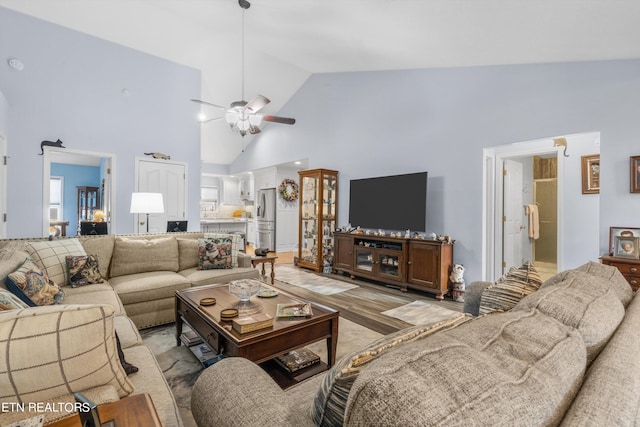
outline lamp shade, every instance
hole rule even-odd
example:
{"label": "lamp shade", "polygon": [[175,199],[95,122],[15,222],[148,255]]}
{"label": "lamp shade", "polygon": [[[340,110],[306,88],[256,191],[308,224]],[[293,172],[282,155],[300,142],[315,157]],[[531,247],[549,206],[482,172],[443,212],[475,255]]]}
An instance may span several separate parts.
{"label": "lamp shade", "polygon": [[130,213],[163,213],[164,211],[163,197],[162,193],[156,193],[136,192],[132,194],[130,209]]}

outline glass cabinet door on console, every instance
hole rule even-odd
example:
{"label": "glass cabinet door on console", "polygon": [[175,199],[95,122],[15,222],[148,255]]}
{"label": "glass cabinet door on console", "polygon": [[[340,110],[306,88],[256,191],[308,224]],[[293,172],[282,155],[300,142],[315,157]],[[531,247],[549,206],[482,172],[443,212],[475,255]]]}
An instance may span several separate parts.
{"label": "glass cabinet door on console", "polygon": [[298,261],[299,266],[312,269],[316,271],[324,271],[328,272],[332,270],[334,254],[333,250],[334,244],[334,233],[336,226],[337,202],[337,171],[322,169],[299,171],[300,181],[299,246]]}

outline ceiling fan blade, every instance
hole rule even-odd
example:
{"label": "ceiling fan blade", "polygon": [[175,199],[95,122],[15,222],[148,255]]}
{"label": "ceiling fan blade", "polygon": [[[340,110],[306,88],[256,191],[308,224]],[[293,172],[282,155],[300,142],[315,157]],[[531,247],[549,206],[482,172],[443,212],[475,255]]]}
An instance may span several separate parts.
{"label": "ceiling fan blade", "polygon": [[269,103],[271,103],[269,99],[261,95],[258,95],[250,101],[245,105],[245,108],[255,113],[257,112]]}
{"label": "ceiling fan blade", "polygon": [[252,135],[260,133],[261,131],[258,127],[254,126],[250,128],[250,134],[252,134]]}
{"label": "ceiling fan blade", "polygon": [[217,117],[213,118],[201,120],[198,120],[199,123],[205,123],[210,122],[212,121],[221,119],[223,117]]}
{"label": "ceiling fan blade", "polygon": [[275,122],[279,123],[293,125],[297,121],[293,118],[288,118],[270,115],[264,115],[263,118],[266,121]]}
{"label": "ceiling fan blade", "polygon": [[215,104],[200,100],[196,99],[191,99],[191,101],[197,103],[206,105],[211,106],[222,109],[226,109],[226,108]]}

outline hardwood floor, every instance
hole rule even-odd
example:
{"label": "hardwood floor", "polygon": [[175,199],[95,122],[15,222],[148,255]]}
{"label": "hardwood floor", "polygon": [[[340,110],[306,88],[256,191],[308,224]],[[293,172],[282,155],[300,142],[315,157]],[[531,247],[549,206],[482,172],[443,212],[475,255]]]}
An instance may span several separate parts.
{"label": "hardwood floor", "polygon": [[400,291],[399,289],[364,280],[352,279],[341,274],[332,274],[312,273],[358,285],[358,288],[351,289],[337,294],[329,295],[323,295],[279,281],[276,268],[275,286],[285,291],[315,303],[324,305],[340,311],[340,316],[383,334],[388,334],[413,325],[403,321],[381,314],[384,311],[404,305],[417,300],[423,300],[451,310],[462,312],[463,303],[455,302],[448,296],[442,302],[429,294],[412,290],[405,292]]}

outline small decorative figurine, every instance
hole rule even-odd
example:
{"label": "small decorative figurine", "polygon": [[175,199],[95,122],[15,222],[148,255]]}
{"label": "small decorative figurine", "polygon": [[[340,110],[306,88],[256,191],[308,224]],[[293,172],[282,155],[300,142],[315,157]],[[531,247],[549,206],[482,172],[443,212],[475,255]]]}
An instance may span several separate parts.
{"label": "small decorative figurine", "polygon": [[429,234],[429,239],[432,240],[436,240],[436,233],[433,232]]}
{"label": "small decorative figurine", "polygon": [[452,285],[452,292],[453,300],[459,302],[464,302],[465,284],[464,277],[463,277],[465,269],[462,264],[454,264],[449,278]]}
{"label": "small decorative figurine", "polygon": [[63,148],[65,148],[62,141],[58,138],[57,141],[49,141],[45,140],[41,142],[40,147],[41,145],[41,151],[40,155],[43,155],[45,146]]}
{"label": "small decorative figurine", "polygon": [[153,157],[155,159],[170,160],[170,156],[162,153],[156,152],[152,152],[148,153],[144,153],[145,155],[149,155]]}
{"label": "small decorative figurine", "polygon": [[406,238],[410,238],[411,234],[410,229],[406,229],[408,230],[405,230],[405,233],[404,237]]}

